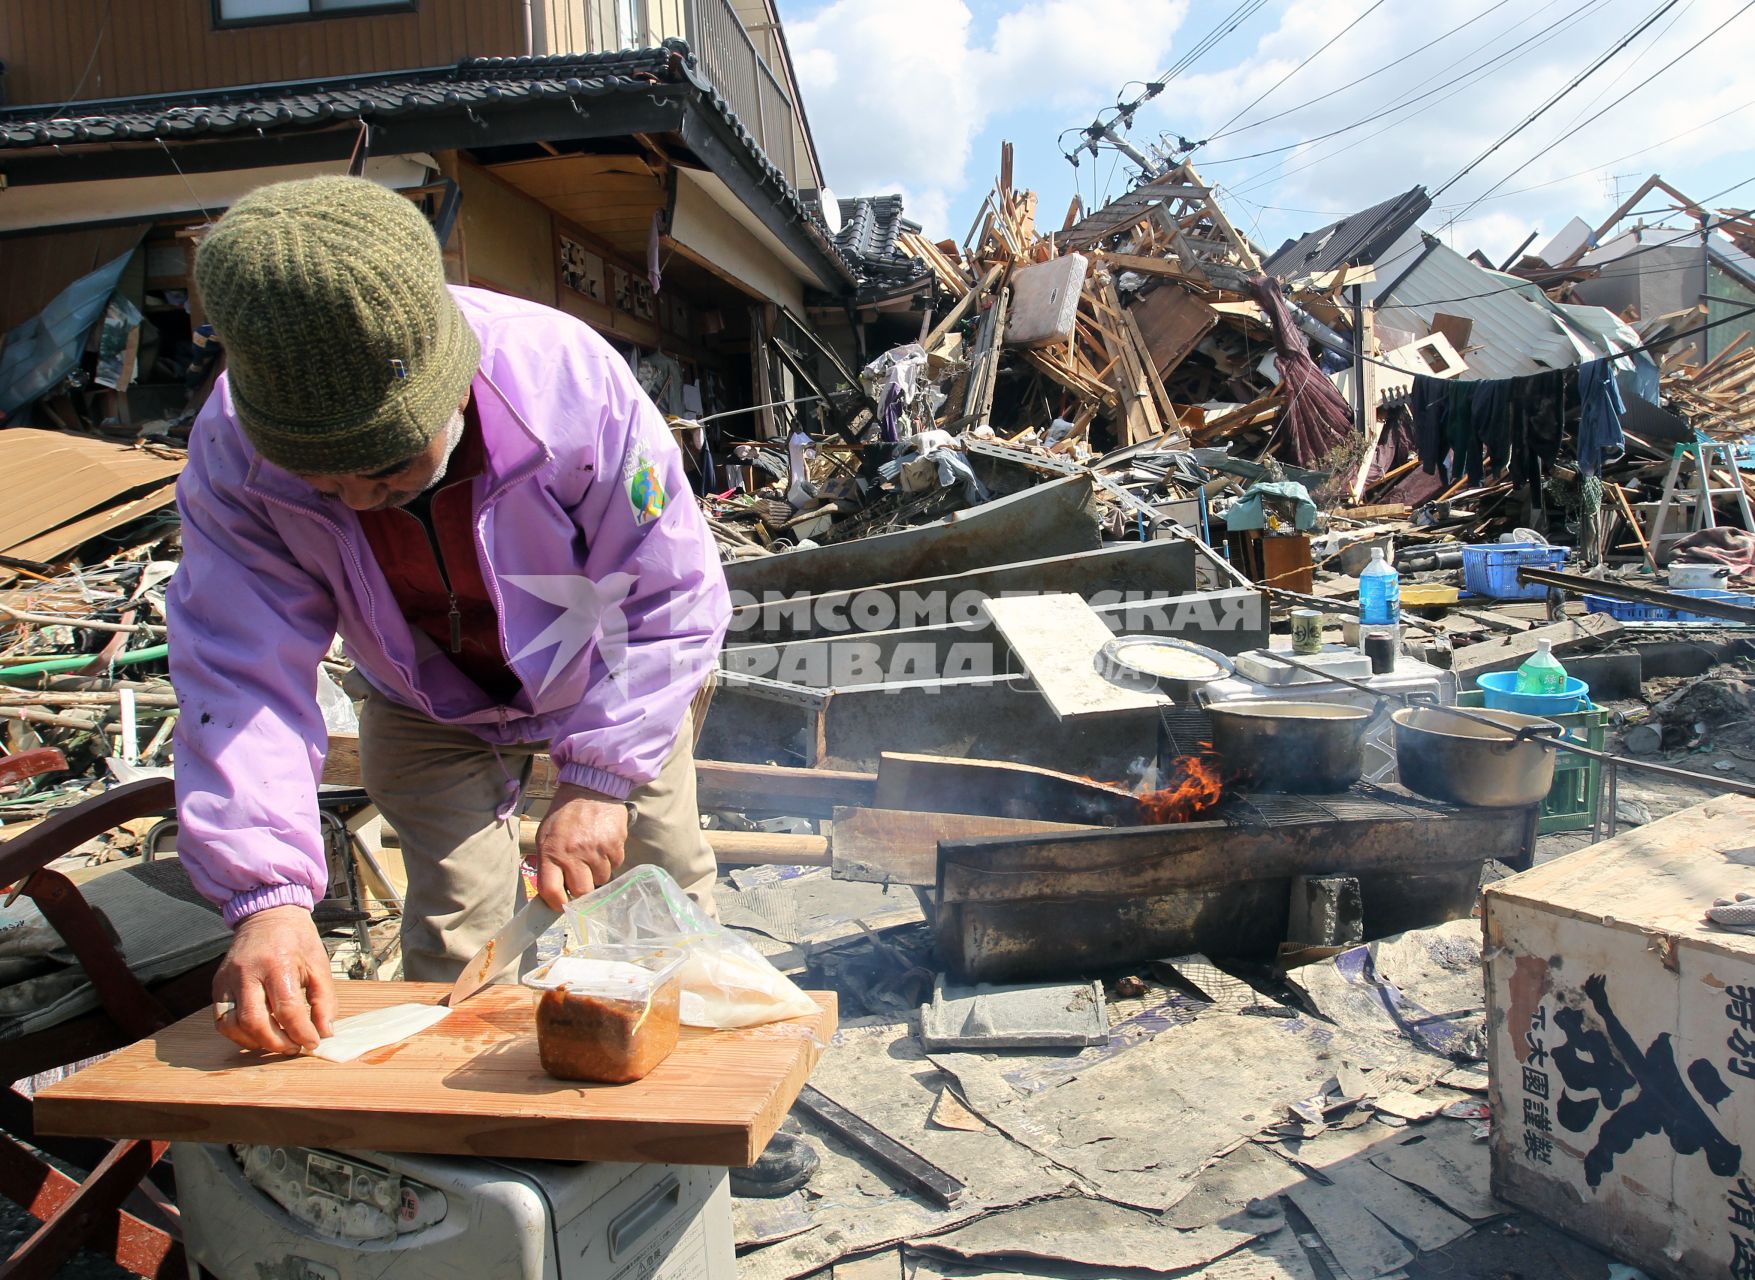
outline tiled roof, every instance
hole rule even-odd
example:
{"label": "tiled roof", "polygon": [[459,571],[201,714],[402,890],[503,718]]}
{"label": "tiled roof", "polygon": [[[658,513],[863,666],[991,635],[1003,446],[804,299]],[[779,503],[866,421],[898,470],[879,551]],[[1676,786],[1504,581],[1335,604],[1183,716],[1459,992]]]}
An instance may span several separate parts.
{"label": "tiled roof", "polygon": [[682,83],[682,76],[673,72],[670,48],[551,59],[467,59],[452,68],[435,68],[362,77],[235,87],[155,96],[78,103],[60,107],[25,106],[0,110],[0,146],[16,147],[103,142],[178,140],[246,131],[309,127],[345,120],[426,114],[516,100],[594,96],[646,87],[656,82]]}
{"label": "tiled roof", "polygon": [[319,127],[339,121],[389,119],[544,100],[561,101],[674,86],[678,93],[693,94],[723,117],[746,147],[775,198],[813,232],[823,251],[852,282],[858,277],[853,265],[802,201],[786,175],[772,163],[715,86],[704,76],[686,42],[670,40],[661,48],[597,54],[465,59],[455,66],[359,77],[245,86],[50,107],[26,106],[0,110],[0,150],[76,144],[192,140],[238,133]]}
{"label": "tiled roof", "polygon": [[887,196],[844,198],[838,201],[842,229],[833,237],[837,247],[856,267],[868,283],[910,281],[925,276],[929,270],[924,261],[901,250],[897,238],[905,231],[919,233],[922,226],[903,217],[903,197],[892,194]]}
{"label": "tiled roof", "polygon": [[1410,227],[1431,205],[1423,185],[1414,188],[1310,233],[1283,246],[1263,264],[1267,274],[1286,279],[1330,271],[1346,265],[1359,265],[1371,262]]}

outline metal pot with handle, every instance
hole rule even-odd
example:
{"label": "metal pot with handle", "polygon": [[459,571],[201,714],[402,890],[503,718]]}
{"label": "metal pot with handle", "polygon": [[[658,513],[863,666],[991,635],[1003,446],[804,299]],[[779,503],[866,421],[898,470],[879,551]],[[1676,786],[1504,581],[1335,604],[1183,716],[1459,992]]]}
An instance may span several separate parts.
{"label": "metal pot with handle", "polygon": [[1360,780],[1364,770],[1364,742],[1388,710],[1381,701],[1375,709],[1343,704],[1281,700],[1252,700],[1216,703],[1206,708],[1212,724],[1214,748],[1222,759],[1226,779],[1258,791],[1306,794],[1344,791]]}
{"label": "metal pot with handle", "polygon": [[1555,751],[1530,737],[1556,738],[1564,734],[1560,726],[1539,717],[1501,710],[1472,710],[1466,713],[1439,707],[1411,707],[1394,713],[1398,770],[1402,785],[1420,794],[1455,804],[1493,808],[1514,808],[1537,804],[1550,792],[1555,770]]}

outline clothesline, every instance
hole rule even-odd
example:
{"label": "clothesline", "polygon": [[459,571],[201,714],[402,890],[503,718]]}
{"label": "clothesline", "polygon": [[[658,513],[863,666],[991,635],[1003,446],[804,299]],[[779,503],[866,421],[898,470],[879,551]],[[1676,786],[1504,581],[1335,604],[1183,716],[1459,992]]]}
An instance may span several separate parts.
{"label": "clothesline", "polygon": [[1509,469],[1515,482],[1538,488],[1558,457],[1568,427],[1575,427],[1575,450],[1582,475],[1600,475],[1603,465],[1622,456],[1626,444],[1620,421],[1627,408],[1615,379],[1613,356],[1574,366],[1506,379],[1462,381],[1415,375],[1410,405],[1416,451],[1428,475],[1444,469],[1448,479],[1465,472],[1471,485],[1479,485],[1488,474]]}

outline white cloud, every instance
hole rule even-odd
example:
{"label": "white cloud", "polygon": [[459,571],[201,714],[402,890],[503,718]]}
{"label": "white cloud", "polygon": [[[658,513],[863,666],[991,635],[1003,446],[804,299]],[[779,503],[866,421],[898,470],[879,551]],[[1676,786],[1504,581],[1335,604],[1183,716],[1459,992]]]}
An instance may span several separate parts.
{"label": "white cloud", "polygon": [[[1111,103],[1122,83],[1161,71],[1213,25],[1213,8],[1173,0],[1028,0],[985,22],[962,0],[836,0],[787,30],[829,182],[846,194],[900,190],[931,233],[961,236],[967,227],[946,222],[954,208],[965,219],[996,171],[987,138],[1010,137],[1018,147],[1018,181],[1041,192],[1041,225],[1056,225],[1077,179],[1060,159],[1054,133]],[[1237,192],[1221,194],[1233,216],[1271,249],[1286,237],[1421,183],[1433,190],[1652,11],[1650,0],[1516,0],[1490,12],[1486,0],[1391,0],[1242,118],[1244,126],[1383,67],[1381,74],[1276,121],[1212,142],[1195,155],[1205,177]],[[1755,99],[1741,70],[1755,60],[1755,12],[1735,20],[1691,55],[1595,122],[1579,125],[1741,9],[1744,0],[1695,0],[1667,15],[1579,89],[1442,196],[1423,222],[1436,232],[1452,214],[1462,214],[1443,234],[1459,248],[1504,257],[1533,229],[1548,237],[1576,212],[1595,223],[1648,172],[1663,172],[1699,199],[1750,174],[1743,141],[1755,125],[1755,107],[1640,155],[1621,158]],[[1224,124],[1367,8],[1370,0],[1284,0],[1257,39],[1240,30],[1184,75],[1140,117],[1133,138],[1144,145],[1164,133],[1200,138]],[[1498,54],[1501,60],[1424,112],[1401,111],[1327,141],[1233,164],[1222,161],[1307,140],[1424,92]],[[1509,174],[1498,195],[1464,214],[1460,207]],[[1471,18],[1475,22],[1421,54],[1416,48]]]}
{"label": "white cloud", "polygon": [[[786,24],[806,108],[830,184],[842,194],[904,193],[909,215],[937,235],[961,235],[965,228],[948,226],[950,205],[973,181],[979,189],[991,181],[997,157],[971,157],[974,144],[988,124],[1034,106],[1051,105],[1078,114],[1112,98],[1117,80],[1116,30],[1133,34],[1127,56],[1152,64],[1166,55],[1188,0],[1035,0],[1007,11],[987,30],[980,30],[966,0],[836,0],[807,19]],[[1043,143],[1034,137],[1020,140],[1020,150]]]}

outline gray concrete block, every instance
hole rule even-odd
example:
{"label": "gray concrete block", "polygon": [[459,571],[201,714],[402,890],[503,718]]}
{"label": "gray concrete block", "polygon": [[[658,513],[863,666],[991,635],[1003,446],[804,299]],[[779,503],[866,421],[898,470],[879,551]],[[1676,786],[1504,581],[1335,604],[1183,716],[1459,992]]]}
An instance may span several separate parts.
{"label": "gray concrete block", "polygon": [[1003,986],[947,984],[942,974],[935,981],[932,1003],[921,1009],[921,1039],[928,1050],[972,1049],[1080,1048],[1105,1044],[1108,1039],[1108,1011],[1101,983]]}
{"label": "gray concrete block", "polygon": [[1297,876],[1292,879],[1288,941],[1305,946],[1350,946],[1364,941],[1364,918],[1361,886],[1358,878],[1349,876]]}

